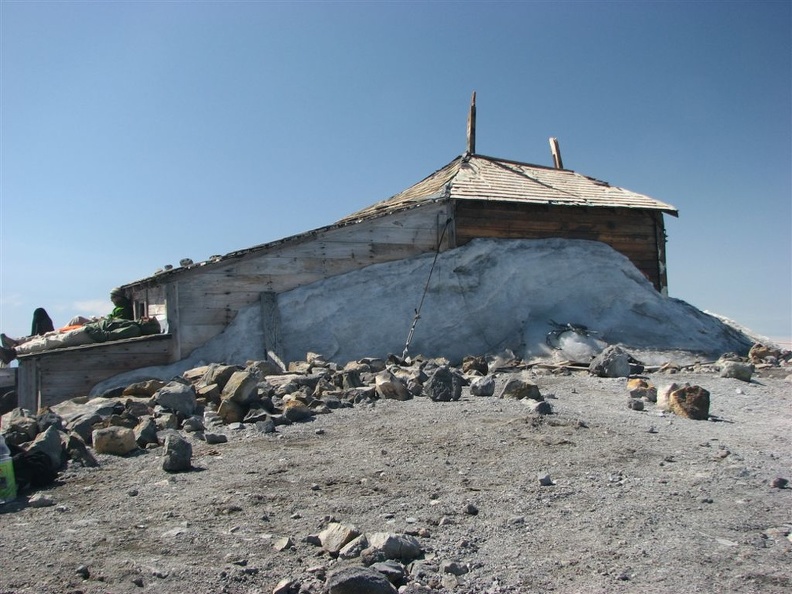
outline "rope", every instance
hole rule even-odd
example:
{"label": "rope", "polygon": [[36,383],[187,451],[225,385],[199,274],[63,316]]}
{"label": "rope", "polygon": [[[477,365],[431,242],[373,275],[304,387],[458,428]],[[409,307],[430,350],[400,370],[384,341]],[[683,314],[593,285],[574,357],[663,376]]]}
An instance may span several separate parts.
{"label": "rope", "polygon": [[408,350],[414,334],[417,323],[420,318],[420,314],[429,286],[430,282],[440,251],[441,246],[448,226],[452,219],[450,218],[446,220],[436,248],[435,254],[423,292],[417,309],[414,309],[415,313],[402,354],[402,359],[407,359]]}

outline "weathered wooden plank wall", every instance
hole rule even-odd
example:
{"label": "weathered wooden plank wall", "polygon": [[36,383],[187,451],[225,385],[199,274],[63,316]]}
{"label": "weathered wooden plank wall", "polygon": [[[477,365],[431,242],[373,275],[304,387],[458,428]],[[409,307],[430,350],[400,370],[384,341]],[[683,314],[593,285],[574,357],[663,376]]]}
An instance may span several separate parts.
{"label": "weathered wooden plank wall", "polygon": [[96,384],[103,380],[133,369],[155,365],[162,365],[171,361],[171,337],[167,335],[155,335],[125,340],[48,351],[19,358],[19,374],[26,379],[19,386],[20,405],[35,409],[56,404],[70,398],[87,395]]}
{"label": "weathered wooden plank wall", "polygon": [[609,245],[629,258],[659,291],[665,289],[666,281],[664,271],[664,246],[658,247],[657,219],[662,223],[662,214],[639,210],[574,207],[558,207],[538,205],[480,201],[466,201],[456,204],[456,244],[460,246],[478,237],[539,239],[554,237],[600,241]]}
{"label": "weathered wooden plank wall", "polygon": [[[167,309],[169,326],[176,335],[181,358],[223,331],[242,308],[260,302],[262,293],[278,293],[373,264],[407,258],[434,250],[449,213],[449,204],[436,203],[352,225],[324,230],[262,249],[252,249],[237,258],[185,271],[169,283],[170,289],[159,293],[159,304],[153,299],[154,292],[148,294],[149,311],[153,307]],[[171,302],[165,305],[161,301],[165,294]],[[443,241],[448,246],[449,235]],[[178,306],[172,303],[177,298]]]}

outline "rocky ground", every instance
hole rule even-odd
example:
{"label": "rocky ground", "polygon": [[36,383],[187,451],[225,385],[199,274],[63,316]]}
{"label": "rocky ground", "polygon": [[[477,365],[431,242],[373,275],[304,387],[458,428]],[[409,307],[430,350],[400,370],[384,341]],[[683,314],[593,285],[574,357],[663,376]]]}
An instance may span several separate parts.
{"label": "rocky ground", "polygon": [[[70,463],[51,487],[20,496],[16,502],[0,506],[0,593],[121,593],[170,592],[219,593],[328,592],[333,573],[343,567],[361,568],[376,558],[347,550],[340,556],[329,543],[328,528],[349,534],[387,533],[419,546],[419,553],[389,564],[392,572],[404,567],[405,577],[394,579],[404,592],[491,593],[542,592],[583,593],[792,592],[792,491],[774,478],[792,478],[792,386],[786,379],[790,368],[768,367],[758,370],[749,382],[720,377],[711,367],[692,367],[672,375],[657,372],[643,375],[658,388],[673,381],[702,386],[711,393],[710,420],[696,421],[663,412],[650,402],[641,411],[628,407],[627,378],[596,378],[583,371],[560,372],[539,367],[495,371],[495,395],[474,397],[466,386],[459,400],[442,402],[421,396],[403,401],[375,397],[264,433],[261,425],[233,424],[217,428],[229,442],[209,444],[197,432],[183,433],[192,447],[192,471],[164,472],[162,446],[138,450],[124,457],[97,453],[98,468]],[[500,388],[515,375],[533,381],[553,414],[537,415],[531,401],[498,398]],[[338,586],[333,592],[386,592],[376,583],[369,589]]]}

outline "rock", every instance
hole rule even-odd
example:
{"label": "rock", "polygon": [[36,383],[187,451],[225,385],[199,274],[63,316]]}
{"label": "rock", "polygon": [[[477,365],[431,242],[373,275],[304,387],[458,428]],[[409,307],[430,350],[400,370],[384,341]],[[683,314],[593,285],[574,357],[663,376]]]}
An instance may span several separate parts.
{"label": "rock", "polygon": [[209,432],[205,432],[204,436],[206,443],[211,445],[215,444],[226,443],[228,442],[228,438],[225,434]]}
{"label": "rock", "polygon": [[382,399],[391,399],[399,401],[411,400],[412,396],[407,387],[405,382],[387,370],[384,370],[376,375],[375,380],[375,386],[376,392]]}
{"label": "rock", "polygon": [[629,409],[639,411],[644,411],[644,404],[643,400],[635,398],[630,397],[628,400],[627,405]]}
{"label": "rock", "polygon": [[594,376],[611,378],[626,377],[630,376],[630,358],[629,354],[617,345],[611,345],[607,347],[592,360],[589,366],[589,373]]}
{"label": "rock", "polygon": [[495,381],[493,376],[485,376],[484,377],[478,378],[471,382],[470,391],[472,395],[488,397],[493,395],[495,390]]}
{"label": "rock", "polygon": [[166,383],[160,380],[152,379],[151,380],[135,383],[128,386],[122,391],[122,396],[128,396],[153,397],[155,393],[166,385]]}
{"label": "rock", "polygon": [[337,555],[343,547],[361,534],[355,526],[332,522],[322,531],[318,534],[318,539],[323,549],[332,555]]}
{"label": "rock", "polygon": [[236,371],[230,377],[221,392],[221,400],[224,401],[230,400],[242,406],[247,406],[252,402],[258,400],[257,385],[258,381],[255,375],[247,371]]}
{"label": "rock", "polygon": [[687,383],[683,385],[675,382],[661,388],[658,392],[657,403],[658,408],[665,411],[671,411],[669,398],[671,393],[684,387],[689,387]]}
{"label": "rock", "polygon": [[468,356],[463,358],[462,363],[462,372],[468,374],[474,372],[479,373],[482,375],[486,376],[488,372],[488,365],[485,358],[480,356]]}
{"label": "rock", "polygon": [[192,470],[191,460],[192,454],[192,445],[179,435],[170,434],[165,439],[162,469],[166,471],[171,472],[177,472]]}
{"label": "rock", "polygon": [[67,422],[66,430],[75,432],[87,443],[91,443],[93,427],[102,420],[101,416],[96,413],[83,413],[74,417]]}
{"label": "rock", "polygon": [[785,489],[789,483],[788,479],[780,477],[775,477],[771,482],[771,487],[779,489]]}
{"label": "rock", "polygon": [[54,426],[59,431],[64,431],[63,422],[62,418],[48,407],[45,407],[39,411],[36,417],[39,433],[43,432],[49,427]]}
{"label": "rock", "polygon": [[775,349],[760,343],[756,343],[749,349],[748,357],[751,363],[757,364],[766,362],[766,359],[770,357],[777,359],[781,358],[782,353],[779,349]]}
{"label": "rock", "polygon": [[202,421],[202,418],[197,416],[193,416],[186,419],[185,420],[182,425],[182,429],[186,432],[194,432],[203,431],[205,428]]}
{"label": "rock", "polygon": [[70,432],[67,445],[67,452],[70,459],[81,464],[85,467],[96,467],[100,465],[91,452],[88,449],[83,439],[75,432]]}
{"label": "rock", "polygon": [[218,409],[217,413],[224,423],[227,424],[242,422],[245,415],[245,410],[242,406],[230,399],[222,400]]}
{"label": "rock", "polygon": [[290,549],[294,547],[294,543],[290,537],[283,537],[274,541],[272,545],[273,549],[277,551],[282,551]]}
{"label": "rock", "polygon": [[264,421],[258,421],[254,424],[256,429],[259,433],[268,434],[276,432],[276,426],[274,420],[270,418]]}
{"label": "rock", "polygon": [[469,568],[466,564],[460,563],[456,561],[444,561],[440,563],[439,569],[440,573],[451,574],[456,576],[460,576],[469,573]]}
{"label": "rock", "polygon": [[289,579],[281,579],[278,583],[273,589],[272,594],[298,594],[300,587],[300,583],[297,581]]}
{"label": "rock", "polygon": [[545,473],[540,473],[538,476],[538,481],[541,486],[550,486],[555,485],[550,475]]}
{"label": "rock", "polygon": [[423,391],[432,401],[441,402],[457,401],[461,397],[462,385],[462,379],[447,366],[444,365],[437,368],[425,383],[423,387]]}
{"label": "rock", "polygon": [[390,560],[392,561],[387,561],[377,562],[371,565],[371,568],[385,576],[394,586],[398,587],[406,582],[407,574],[405,567],[400,562]]}
{"label": "rock", "polygon": [[51,507],[55,505],[55,501],[50,497],[41,493],[31,496],[28,500],[28,505],[33,508]]}
{"label": "rock", "polygon": [[308,406],[298,400],[292,400],[285,403],[283,410],[283,415],[289,422],[300,422],[309,420],[313,418],[314,414],[313,410]]}
{"label": "rock", "polygon": [[370,546],[368,540],[364,534],[361,534],[342,547],[339,552],[339,558],[344,559],[350,559],[359,557],[364,549]]}
{"label": "rock", "polygon": [[163,407],[175,413],[181,413],[185,418],[193,415],[195,411],[197,403],[195,389],[190,385],[184,384],[179,381],[171,381],[155,393],[153,397],[153,401]]}
{"label": "rock", "polygon": [[[35,438],[38,432],[38,423],[37,419],[22,408],[16,408],[7,415],[3,421],[4,433],[6,437],[6,441],[15,445],[26,442]],[[17,441],[14,439],[9,439],[9,434],[16,434],[21,441]]]}
{"label": "rock", "polygon": [[29,453],[39,451],[47,455],[51,465],[51,470],[56,471],[62,467],[65,460],[65,449],[64,438],[67,439],[65,435],[54,426],[49,426],[43,433],[39,433],[27,449]]}
{"label": "rock", "polygon": [[110,427],[94,430],[92,434],[92,441],[94,449],[97,453],[124,456],[135,450],[138,446],[136,440],[134,430],[124,427],[112,426]]}
{"label": "rock", "polygon": [[397,590],[388,580],[385,576],[373,569],[364,567],[346,567],[329,573],[325,585],[326,590],[328,594],[398,594]]}
{"label": "rock", "polygon": [[133,429],[136,442],[139,447],[144,448],[149,444],[157,444],[159,443],[157,435],[157,425],[151,417],[146,417],[141,419],[137,426]]}
{"label": "rock", "polygon": [[657,390],[653,385],[642,379],[638,378],[628,379],[627,386],[630,397],[634,399],[643,399],[650,402],[657,402]]}
{"label": "rock", "polygon": [[199,384],[204,385],[208,385],[213,384],[217,385],[219,390],[223,391],[228,381],[237,372],[242,370],[239,366],[218,364],[210,364],[203,372],[200,377]]}
{"label": "rock", "polygon": [[520,378],[510,378],[503,386],[499,394],[499,398],[523,399],[527,398],[539,401],[544,400],[537,385]]}
{"label": "rock", "polygon": [[462,511],[464,514],[471,515],[477,515],[479,512],[479,508],[478,510],[477,506],[472,503],[468,503],[463,507]]}
{"label": "rock", "polygon": [[553,413],[552,407],[549,402],[543,400],[539,401],[531,399],[524,399],[523,401],[529,408],[532,413],[539,415],[549,415]]}
{"label": "rock", "polygon": [[727,378],[733,378],[750,383],[754,369],[753,364],[731,361],[723,361],[718,363],[720,370],[720,377]]}
{"label": "rock", "polygon": [[669,406],[670,410],[679,416],[695,420],[707,420],[709,416],[710,395],[708,391],[698,386],[687,386],[674,391],[669,394]]}
{"label": "rock", "polygon": [[369,548],[377,549],[383,553],[386,559],[409,562],[419,557],[422,552],[419,542],[414,537],[405,535],[399,535],[388,533],[380,532],[369,535]]}
{"label": "rock", "polygon": [[245,370],[250,372],[262,378],[271,375],[279,375],[285,372],[285,369],[282,363],[277,361],[274,359],[250,361],[246,364]]}
{"label": "rock", "polygon": [[174,413],[161,411],[155,416],[154,420],[156,425],[159,430],[176,429],[178,428],[179,422],[178,416]]}

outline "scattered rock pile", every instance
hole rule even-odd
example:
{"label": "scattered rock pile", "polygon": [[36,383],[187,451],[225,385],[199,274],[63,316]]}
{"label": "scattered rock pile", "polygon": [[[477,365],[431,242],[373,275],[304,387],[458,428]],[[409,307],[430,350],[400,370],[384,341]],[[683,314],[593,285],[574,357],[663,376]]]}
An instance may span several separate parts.
{"label": "scattered rock pile", "polygon": [[[118,388],[91,400],[83,398],[35,414],[18,408],[2,419],[5,440],[15,449],[14,464],[21,493],[50,484],[67,463],[97,467],[96,453],[123,456],[158,448],[164,472],[191,471],[192,446],[189,437],[213,444],[226,442],[235,429],[247,427],[263,433],[275,433],[279,426],[303,422],[341,408],[373,403],[382,398],[403,401],[422,396],[436,402],[458,401],[466,385],[471,396],[522,400],[534,416],[552,414],[554,409],[524,371],[529,366],[514,357],[467,357],[458,368],[441,359],[366,358],[340,366],[310,352],[305,360],[285,366],[275,360],[250,362],[244,366],[215,364],[194,368],[167,382],[153,379]],[[427,534],[363,533],[355,527],[327,518],[325,527],[316,534],[306,536],[304,542],[320,547],[329,557],[360,560],[361,566],[314,576],[324,582],[328,592],[394,592],[424,570],[449,578],[467,570],[462,566],[427,567],[418,538]],[[639,412],[649,405],[695,421],[709,418],[710,393],[702,386],[671,384],[659,389],[638,375],[644,366],[620,348],[609,348],[587,370],[595,377],[627,377],[628,407]],[[763,351],[757,344],[747,360],[727,354],[713,364],[697,365],[697,369],[748,382],[758,366],[788,367],[792,354]],[[272,592],[283,594],[301,591],[298,583],[285,579]],[[681,368],[669,363],[658,370],[673,375]],[[49,498],[30,499],[29,505],[53,505]],[[540,474],[539,485],[553,486],[550,475]],[[547,373],[570,373],[569,368],[551,366]],[[287,539],[273,546],[289,549],[295,545]]]}

